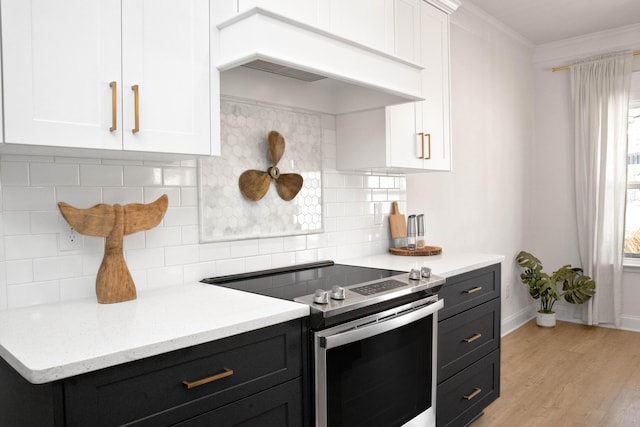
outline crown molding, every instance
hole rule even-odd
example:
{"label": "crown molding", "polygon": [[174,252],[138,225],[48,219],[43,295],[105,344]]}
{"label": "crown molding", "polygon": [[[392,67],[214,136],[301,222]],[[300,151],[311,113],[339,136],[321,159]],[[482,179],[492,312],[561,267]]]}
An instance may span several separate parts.
{"label": "crown molding", "polygon": [[[535,47],[533,59],[533,64],[539,64],[558,61],[563,62],[575,60],[604,53],[625,50],[636,50],[640,49],[640,24],[634,24],[626,26],[585,35],[544,44]],[[554,64],[559,66],[564,64]]]}
{"label": "crown molding", "polygon": [[[475,16],[508,36],[519,43],[532,50],[535,48],[535,45],[529,40],[509,26],[500,21],[479,7],[467,0],[462,4],[462,8]],[[455,14],[451,22],[455,25]]]}
{"label": "crown molding", "polygon": [[424,0],[428,3],[449,14],[455,12],[461,4],[459,0]]}

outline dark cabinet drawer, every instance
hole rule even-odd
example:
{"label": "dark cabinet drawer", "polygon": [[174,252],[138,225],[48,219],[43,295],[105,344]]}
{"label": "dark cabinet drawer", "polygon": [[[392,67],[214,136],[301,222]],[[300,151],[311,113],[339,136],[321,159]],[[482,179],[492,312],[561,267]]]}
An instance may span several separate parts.
{"label": "dark cabinet drawer", "polygon": [[464,426],[482,413],[483,409],[496,399],[499,395],[500,389],[500,351],[497,349],[444,382],[437,386],[436,421],[438,427],[449,426]]}
{"label": "dark cabinet drawer", "polygon": [[500,296],[500,286],[501,282],[500,273],[500,264],[490,266],[456,276],[447,279],[445,284],[438,293],[439,297],[444,299],[444,307],[439,313],[439,319],[442,320]]}
{"label": "dark cabinet drawer", "polygon": [[[84,375],[65,381],[65,399],[67,426],[110,426],[128,423],[155,426],[172,424],[212,410],[302,375],[302,332],[300,319],[208,343]],[[194,382],[218,374],[231,369],[233,374],[190,389],[182,381]]]}
{"label": "dark cabinet drawer", "polygon": [[299,396],[302,392],[302,383],[301,379],[296,379],[263,392],[258,393],[225,406],[177,424],[180,427],[207,427],[214,426],[218,427],[233,426],[255,427],[274,426],[303,426],[303,414]]}
{"label": "dark cabinet drawer", "polygon": [[452,375],[499,347],[500,341],[500,300],[496,299],[439,322],[438,329],[438,382],[442,382]]}

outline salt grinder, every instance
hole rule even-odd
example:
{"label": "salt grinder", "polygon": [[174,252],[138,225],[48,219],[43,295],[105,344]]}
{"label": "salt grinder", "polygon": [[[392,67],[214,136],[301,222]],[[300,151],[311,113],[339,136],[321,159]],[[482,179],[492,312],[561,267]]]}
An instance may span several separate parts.
{"label": "salt grinder", "polygon": [[410,250],[416,250],[416,215],[409,215],[407,222],[407,241],[408,243],[407,248]]}

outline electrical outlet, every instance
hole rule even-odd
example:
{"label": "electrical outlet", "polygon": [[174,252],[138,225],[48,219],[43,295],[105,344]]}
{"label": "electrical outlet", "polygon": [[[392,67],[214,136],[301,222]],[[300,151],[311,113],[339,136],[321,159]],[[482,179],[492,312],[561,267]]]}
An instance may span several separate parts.
{"label": "electrical outlet", "polygon": [[61,222],[61,228],[59,238],[59,247],[60,251],[66,251],[79,250],[83,249],[84,245],[83,237],[72,227],[67,223],[63,219]]}
{"label": "electrical outlet", "polygon": [[383,222],[382,204],[381,202],[377,202],[375,203],[374,204],[374,225],[381,225]]}

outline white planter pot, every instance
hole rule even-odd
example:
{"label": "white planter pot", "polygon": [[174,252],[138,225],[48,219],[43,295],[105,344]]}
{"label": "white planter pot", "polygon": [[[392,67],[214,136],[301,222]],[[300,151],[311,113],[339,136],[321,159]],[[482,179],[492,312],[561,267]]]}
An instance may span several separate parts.
{"label": "white planter pot", "polygon": [[555,327],[556,325],[556,314],[555,312],[551,313],[543,313],[539,311],[537,313],[536,322],[538,326],[545,327]]}

